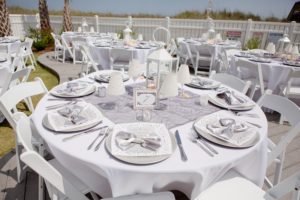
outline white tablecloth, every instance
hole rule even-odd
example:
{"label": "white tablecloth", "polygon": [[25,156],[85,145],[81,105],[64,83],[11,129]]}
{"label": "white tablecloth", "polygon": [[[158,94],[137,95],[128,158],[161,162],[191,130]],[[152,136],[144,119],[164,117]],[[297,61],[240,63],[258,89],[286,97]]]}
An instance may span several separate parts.
{"label": "white tablecloth", "polygon": [[[229,170],[233,168],[257,184],[261,186],[266,170],[266,155],[267,121],[264,114],[257,105],[252,112],[256,113],[261,117],[257,118],[248,118],[247,120],[260,124],[263,127],[259,130],[260,140],[256,145],[250,148],[244,149],[231,149],[213,145],[219,153],[216,157],[209,157],[199,146],[190,140],[190,135],[193,123],[191,122],[171,130],[172,134],[178,129],[181,134],[182,142],[188,158],[188,162],[183,162],[180,157],[179,148],[166,160],[155,164],[138,166],[118,161],[107,152],[103,143],[98,151],[87,151],[87,147],[96,136],[97,132],[88,134],[66,142],[61,142],[68,134],[56,134],[44,128],[42,124],[42,120],[46,112],[45,105],[57,104],[57,102],[46,100],[51,96],[47,95],[38,104],[32,118],[33,122],[42,137],[49,146],[54,156],[68,169],[76,176],[92,189],[103,197],[127,195],[138,193],[148,193],[167,190],[179,190],[185,193],[189,197],[193,199],[203,190],[216,181]],[[186,89],[200,94],[213,92],[188,88]],[[104,119],[104,124],[109,124],[112,122],[108,119]],[[98,101],[101,102],[101,97]]]}
{"label": "white tablecloth", "polygon": [[[262,72],[264,81],[266,82],[266,85],[265,85],[268,89],[272,90],[274,94],[279,94],[280,92],[280,87],[286,85],[288,78],[289,73],[293,70],[300,70],[300,68],[299,67],[295,67],[282,64],[282,62],[274,60],[273,59],[271,63],[261,63]],[[248,59],[246,58],[239,58],[235,57],[235,59],[231,59],[232,63],[231,64],[230,74],[231,73],[238,76],[243,79],[244,78],[250,77],[254,75],[254,72],[249,70],[245,71],[237,71],[237,67],[234,62],[238,60],[239,59]],[[292,84],[300,85],[300,81],[294,80],[296,81]],[[253,62],[255,61],[251,61],[249,62]]]}
{"label": "white tablecloth", "polygon": [[20,41],[14,41],[16,42],[2,43],[0,41],[0,52],[3,53],[14,53],[16,52],[18,47],[20,43]]}
{"label": "white tablecloth", "polygon": [[[127,61],[134,59],[140,60],[138,61],[141,63],[146,63],[148,55],[156,49],[157,48],[144,49],[140,49],[132,47],[128,47],[130,48],[121,48],[117,49],[118,53],[118,55],[114,57],[124,57],[124,55],[127,55]],[[96,63],[100,64],[104,70],[109,69],[110,69],[110,50],[113,48],[109,47],[97,47],[93,45],[90,45],[90,49],[91,55]]]}
{"label": "white tablecloth", "polygon": [[[180,49],[184,55],[187,55],[186,48],[183,46],[188,45],[190,49],[190,50],[193,55],[197,52],[202,56],[211,56],[213,60],[212,70],[220,71],[218,63],[216,62],[219,58],[221,50],[232,49],[238,49],[242,48],[240,42],[236,41],[232,41],[219,43],[215,44],[210,44],[205,42],[201,42],[194,40],[183,40],[179,45]],[[202,63],[202,62],[199,64],[209,66],[210,62]]]}

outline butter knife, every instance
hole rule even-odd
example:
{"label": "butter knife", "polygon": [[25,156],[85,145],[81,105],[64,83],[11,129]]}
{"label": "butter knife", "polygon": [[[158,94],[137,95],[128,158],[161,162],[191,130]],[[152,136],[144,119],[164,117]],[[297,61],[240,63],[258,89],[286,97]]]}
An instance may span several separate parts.
{"label": "butter knife", "polygon": [[182,145],[181,139],[179,133],[177,129],[175,132],[175,135],[176,141],[180,151],[182,161],[187,161],[188,159]]}

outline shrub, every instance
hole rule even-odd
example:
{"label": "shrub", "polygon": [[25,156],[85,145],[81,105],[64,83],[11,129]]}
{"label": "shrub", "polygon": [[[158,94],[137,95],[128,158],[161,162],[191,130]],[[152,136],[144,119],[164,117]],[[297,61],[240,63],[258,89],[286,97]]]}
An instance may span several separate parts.
{"label": "shrub", "polygon": [[246,45],[246,49],[258,49],[260,45],[261,42],[259,38],[257,37],[253,37],[255,38],[252,38],[248,40]]}
{"label": "shrub", "polygon": [[29,37],[33,39],[33,48],[38,51],[44,50],[46,47],[53,46],[54,41],[51,35],[51,32],[49,31],[42,31],[39,29],[35,29],[30,27],[29,29],[28,36]]}

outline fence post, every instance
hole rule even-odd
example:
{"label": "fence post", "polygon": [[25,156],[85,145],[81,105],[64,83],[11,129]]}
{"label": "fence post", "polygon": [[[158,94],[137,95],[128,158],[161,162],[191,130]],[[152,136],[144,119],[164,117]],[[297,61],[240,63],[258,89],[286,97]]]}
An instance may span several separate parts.
{"label": "fence post", "polygon": [[288,32],[290,40],[292,41],[293,39],[294,34],[296,27],[296,23],[297,22],[294,21],[290,22],[289,33]]}
{"label": "fence post", "polygon": [[99,32],[99,28],[98,23],[99,25],[99,19],[98,15],[95,15],[95,24],[96,32],[98,33]]}
{"label": "fence post", "polygon": [[37,22],[36,27],[38,30],[40,27],[40,18],[39,13],[36,13],[35,18],[36,16],[36,24]]}
{"label": "fence post", "polygon": [[242,47],[243,46],[244,47],[247,42],[250,38],[251,33],[252,29],[252,25],[253,23],[252,19],[248,19],[247,24],[245,36],[243,43]]}
{"label": "fence post", "polygon": [[165,26],[169,31],[170,25],[170,17],[167,16],[165,19],[166,20],[166,24]]}
{"label": "fence post", "polygon": [[132,20],[132,16],[128,16],[128,25],[131,29],[133,24]]}

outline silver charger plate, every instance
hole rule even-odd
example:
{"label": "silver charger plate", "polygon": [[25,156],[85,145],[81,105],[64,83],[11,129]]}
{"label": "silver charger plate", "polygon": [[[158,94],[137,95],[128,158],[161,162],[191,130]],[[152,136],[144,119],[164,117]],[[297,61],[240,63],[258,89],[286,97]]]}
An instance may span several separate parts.
{"label": "silver charger plate", "polygon": [[72,94],[74,95],[70,94],[71,95],[57,93],[55,90],[60,87],[60,86],[61,85],[57,86],[50,91],[50,94],[57,97],[68,98],[82,97],[85,96],[89,95],[95,92],[96,86],[92,85],[90,87],[92,88],[84,93],[80,94],[76,95],[78,94]]}
{"label": "silver charger plate", "polygon": [[91,104],[90,104],[87,106],[91,106],[87,109],[94,111],[92,112],[98,116],[95,121],[96,122],[90,123],[91,116],[90,119],[88,121],[81,124],[80,124],[79,128],[78,125],[75,129],[71,127],[70,128],[70,129],[62,131],[55,131],[53,127],[51,125],[48,120],[48,113],[46,114],[45,115],[42,121],[43,126],[52,131],[58,132],[61,133],[72,133],[85,130],[93,127],[97,125],[102,122],[103,118],[103,116],[100,110],[96,108],[97,107]]}
{"label": "silver charger plate", "polygon": [[300,67],[300,62],[288,61],[284,61],[283,64],[286,65],[296,67]]}
{"label": "silver charger plate", "polygon": [[253,107],[254,109],[255,103],[252,103],[244,107],[242,105],[241,107],[235,106],[237,107],[233,106],[227,105],[223,103],[218,100],[217,101],[218,97],[215,96],[215,97],[211,95],[209,95],[209,102],[219,107],[231,110],[238,111],[244,111],[251,110]]}
{"label": "silver charger plate", "polygon": [[[112,152],[111,145],[112,139],[112,135],[110,135],[106,140],[106,147],[109,153],[114,157],[122,161],[132,164],[141,165],[152,164],[160,162],[169,158],[172,154],[169,155],[153,156],[123,156],[113,155]],[[172,153],[176,150],[177,146],[175,138],[173,134],[171,133],[169,133],[172,147]]]}
{"label": "silver charger plate", "polygon": [[250,58],[249,60],[254,62],[267,63],[271,63],[272,61],[268,59],[262,59]]}
{"label": "silver charger plate", "polygon": [[[107,83],[109,82],[109,77],[107,80],[103,79],[99,76],[101,76],[101,74],[97,75],[94,76],[94,77],[96,81]],[[129,80],[130,79],[128,75],[126,74],[122,74],[123,82],[125,82]],[[107,74],[102,74],[105,75]]]}
{"label": "silver charger plate", "polygon": [[248,148],[253,146],[258,142],[260,138],[258,133],[257,133],[255,138],[252,140],[244,144],[239,146],[226,141],[213,136],[213,135],[210,134],[200,130],[194,125],[203,118],[200,118],[196,120],[193,126],[197,133],[205,139],[216,144],[227,147],[240,149],[244,148]]}

